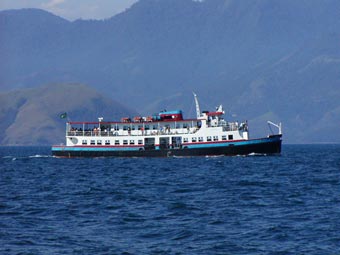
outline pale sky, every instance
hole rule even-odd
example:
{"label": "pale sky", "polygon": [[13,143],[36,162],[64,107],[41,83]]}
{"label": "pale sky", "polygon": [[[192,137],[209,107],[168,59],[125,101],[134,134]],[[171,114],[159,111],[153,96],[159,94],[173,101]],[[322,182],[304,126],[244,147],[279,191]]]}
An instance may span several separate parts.
{"label": "pale sky", "polygon": [[78,19],[104,19],[109,18],[118,13],[122,12],[139,0],[0,0],[0,10],[12,9],[31,8],[37,8],[45,10],[62,17],[72,21]]}

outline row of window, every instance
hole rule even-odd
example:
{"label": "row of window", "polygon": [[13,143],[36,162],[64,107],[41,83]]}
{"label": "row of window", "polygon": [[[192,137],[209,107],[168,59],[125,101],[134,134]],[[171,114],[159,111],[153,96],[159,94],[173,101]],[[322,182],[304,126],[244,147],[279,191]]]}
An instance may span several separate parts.
{"label": "row of window", "polygon": [[[104,142],[101,140],[90,140],[90,145],[103,145],[103,144],[107,145],[111,145],[111,144],[110,140],[105,140]],[[137,142],[134,140],[123,140],[122,143],[124,145],[134,145],[136,144],[141,145],[143,144],[143,140],[138,140]],[[121,145],[121,144],[120,140],[114,140],[112,145]],[[88,140],[82,140],[82,145],[88,145]]]}
{"label": "row of window", "polygon": [[[143,145],[143,140],[136,140],[138,141],[132,140],[124,140],[123,139],[122,144],[120,140],[114,140],[112,145],[133,145],[137,144],[139,145]],[[110,140],[104,140],[106,141],[98,140],[90,140],[89,143],[91,145],[111,145],[111,144]],[[219,141],[219,137],[217,136],[207,136],[206,142],[214,141]],[[204,138],[202,137],[192,137],[191,140],[191,142],[204,142]],[[231,140],[233,140],[233,135],[228,135],[228,140],[226,135],[223,135],[221,138],[222,141]],[[88,145],[88,140],[82,140],[82,145]],[[185,137],[187,138],[183,138],[183,142],[185,143],[187,143],[189,142],[189,138]]]}
{"label": "row of window", "polygon": [[[207,140],[207,142],[214,141],[219,141],[219,137],[217,136],[207,136],[206,142]],[[204,138],[202,137],[192,137],[191,140],[191,142],[204,142]],[[228,140],[226,135],[223,135],[221,138],[222,141],[231,140],[233,140],[233,135],[228,135]],[[184,143],[189,142],[189,139],[188,138],[184,138],[183,141]]]}

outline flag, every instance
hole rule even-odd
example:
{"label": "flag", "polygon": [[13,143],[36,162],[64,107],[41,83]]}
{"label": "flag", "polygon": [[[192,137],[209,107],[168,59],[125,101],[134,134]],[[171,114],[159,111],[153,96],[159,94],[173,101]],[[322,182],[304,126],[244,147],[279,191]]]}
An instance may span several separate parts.
{"label": "flag", "polygon": [[67,113],[66,112],[61,114],[60,115],[60,119],[64,119],[67,118]]}

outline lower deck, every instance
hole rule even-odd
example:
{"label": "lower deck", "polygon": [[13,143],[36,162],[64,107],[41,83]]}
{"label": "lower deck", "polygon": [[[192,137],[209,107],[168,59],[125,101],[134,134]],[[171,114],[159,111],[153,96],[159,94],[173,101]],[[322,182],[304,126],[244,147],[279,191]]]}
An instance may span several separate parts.
{"label": "lower deck", "polygon": [[228,142],[238,140],[245,140],[238,131],[233,132],[229,132],[221,135],[216,134],[208,135],[197,133],[198,134],[176,135],[177,134],[154,136],[94,136],[90,137],[84,136],[66,136],[67,141],[66,146],[80,146],[84,147],[103,146],[107,147],[128,148],[138,147],[142,148],[149,147],[153,147],[157,148],[162,147],[168,148],[173,147],[178,148],[198,144],[207,143],[211,143]]}
{"label": "lower deck", "polygon": [[239,141],[211,142],[205,142],[193,144],[186,146],[162,146],[162,144],[155,145],[151,144],[142,146],[125,147],[111,146],[56,146],[52,147],[52,155],[59,157],[159,157],[182,156],[198,156],[221,155],[246,155],[251,153],[272,154],[277,154],[281,152],[281,135],[276,135],[265,138]]}

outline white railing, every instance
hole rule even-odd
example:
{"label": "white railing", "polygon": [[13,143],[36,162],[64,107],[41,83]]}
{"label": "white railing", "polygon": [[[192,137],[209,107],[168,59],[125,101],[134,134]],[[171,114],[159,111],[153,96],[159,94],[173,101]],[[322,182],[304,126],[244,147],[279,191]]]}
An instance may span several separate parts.
{"label": "white railing", "polygon": [[[94,137],[98,136],[99,137],[104,137],[127,136],[151,136],[160,135],[193,134],[200,130],[200,127],[192,125],[192,126],[177,128],[169,128],[159,127],[159,129],[146,129],[148,130],[136,129],[128,130],[124,129],[107,131],[100,131],[95,129],[85,130],[72,128],[71,130],[66,132],[66,136],[75,136]],[[248,127],[246,122],[242,123],[234,122],[219,121],[216,125],[210,123],[206,123],[208,128],[215,127],[222,127],[223,132],[230,131],[235,131],[242,130],[247,131]]]}
{"label": "white railing", "polygon": [[224,128],[223,129],[223,131],[235,131],[242,130],[247,131],[248,129],[247,123],[246,122],[242,123],[234,122],[221,122],[216,126]]}
{"label": "white railing", "polygon": [[66,132],[67,137],[68,136],[84,136],[93,137],[97,136],[99,137],[126,136],[146,136],[165,135],[186,134],[191,134],[195,133],[200,129],[196,128],[191,128],[187,129],[173,129],[165,131],[166,130],[135,130],[129,131],[125,130],[121,131],[82,131],[76,130],[78,131],[70,131]]}

